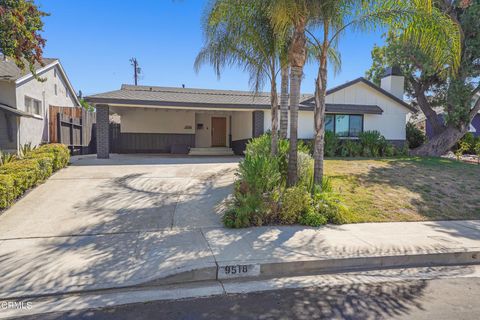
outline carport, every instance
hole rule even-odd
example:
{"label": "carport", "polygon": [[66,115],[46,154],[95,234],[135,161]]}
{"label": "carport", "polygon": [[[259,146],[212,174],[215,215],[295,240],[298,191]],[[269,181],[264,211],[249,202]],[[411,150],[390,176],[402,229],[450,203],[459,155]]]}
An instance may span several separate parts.
{"label": "carport", "polygon": [[[90,96],[85,99],[95,106],[97,111],[97,158],[107,159],[112,151],[116,153],[160,153],[199,154],[215,150],[216,155],[242,154],[249,139],[264,134],[264,111],[270,111],[270,98],[268,94],[260,94],[254,95],[248,92],[234,91],[155,87],[123,85],[120,90]],[[112,135],[110,131],[110,117],[114,113],[120,120],[119,131]]]}

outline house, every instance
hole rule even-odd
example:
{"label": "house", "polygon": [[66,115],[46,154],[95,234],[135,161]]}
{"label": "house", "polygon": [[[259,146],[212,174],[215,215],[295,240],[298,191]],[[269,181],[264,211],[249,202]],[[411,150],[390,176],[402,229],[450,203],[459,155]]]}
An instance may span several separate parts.
{"label": "house", "polygon": [[[93,95],[85,99],[95,105],[97,110],[97,150],[99,158],[108,158],[110,151],[125,153],[168,152],[198,154],[211,154],[211,150],[206,148],[224,148],[212,150],[217,153],[224,154],[232,153],[241,154],[248,140],[271,129],[270,93],[260,93],[255,95],[250,92],[240,91],[175,88],[123,85],[120,90]],[[327,91],[327,118],[326,129],[333,131],[344,139],[355,139],[363,130],[378,130],[388,140],[396,144],[403,144],[406,139],[406,115],[415,110],[403,100],[404,90],[404,78],[398,74],[398,70],[390,69],[382,80],[381,88],[362,77]],[[299,125],[298,138],[303,139],[312,139],[314,132],[313,114],[314,102],[313,95],[302,95],[299,113]],[[120,118],[120,131],[113,139],[109,138],[109,114],[118,114]]]}
{"label": "house", "polygon": [[36,64],[35,69],[38,76],[45,81],[40,81],[35,78],[28,68],[22,70],[10,59],[0,55],[0,150],[12,152],[16,152],[24,144],[30,143],[34,146],[49,141],[49,106],[75,107],[80,105],[78,98],[63,68],[58,59],[43,58],[44,66]]}

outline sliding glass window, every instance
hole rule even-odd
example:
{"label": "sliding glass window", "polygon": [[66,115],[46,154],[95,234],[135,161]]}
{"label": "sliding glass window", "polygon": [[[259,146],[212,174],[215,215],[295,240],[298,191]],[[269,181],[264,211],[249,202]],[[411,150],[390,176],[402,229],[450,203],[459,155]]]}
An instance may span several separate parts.
{"label": "sliding glass window", "polygon": [[355,115],[337,114],[333,115],[328,113],[325,120],[325,131],[335,132],[336,135],[340,137],[358,137],[363,130],[363,115]]}

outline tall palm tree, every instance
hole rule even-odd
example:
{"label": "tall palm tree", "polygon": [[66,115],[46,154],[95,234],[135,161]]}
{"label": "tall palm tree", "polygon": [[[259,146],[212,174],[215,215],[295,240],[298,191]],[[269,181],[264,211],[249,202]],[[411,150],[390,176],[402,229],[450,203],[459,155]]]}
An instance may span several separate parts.
{"label": "tall palm tree", "polygon": [[303,75],[303,70],[307,56],[307,40],[305,30],[310,21],[311,13],[317,11],[321,1],[315,0],[278,0],[269,2],[269,6],[270,16],[277,32],[285,32],[289,29],[293,30],[288,52],[288,60],[290,67],[290,146],[288,164],[287,186],[291,186],[296,184],[298,179],[297,174],[297,156],[298,134],[298,111],[300,100],[301,83]]}
{"label": "tall palm tree", "polygon": [[289,94],[289,66],[288,61],[283,61],[281,68],[281,83],[280,106],[280,129],[279,133],[281,139],[287,139],[288,124]]}
{"label": "tall palm tree", "polygon": [[219,77],[224,66],[239,66],[250,73],[250,82],[256,94],[263,86],[267,80],[270,84],[271,120],[272,137],[271,150],[272,154],[276,154],[278,147],[278,107],[277,76],[281,69],[280,54],[281,49],[285,46],[283,38],[274,29],[268,14],[268,3],[260,0],[217,0],[212,2],[211,7],[207,8],[203,27],[206,39],[205,44],[196,58],[195,67],[197,71],[205,63],[211,64]]}
{"label": "tall palm tree", "polygon": [[318,26],[320,30],[318,38],[307,29],[307,33],[312,44],[318,50],[318,74],[315,84],[315,110],[314,121],[315,129],[314,152],[314,183],[321,186],[323,175],[324,142],[327,76],[327,68],[330,48],[336,46],[343,31],[350,27],[362,30],[378,26],[388,26],[400,36],[418,43],[422,48],[430,53],[438,65],[449,65],[453,71],[457,68],[461,54],[460,34],[456,25],[449,21],[448,17],[435,8],[430,0],[409,0],[372,1],[368,2],[351,0],[325,0],[318,12],[314,14],[312,26]]}
{"label": "tall palm tree", "polygon": [[[316,49],[319,66],[317,78],[315,82],[315,113],[314,117],[315,131],[314,154],[315,163],[314,168],[314,182],[320,186],[323,178],[323,158],[325,103],[326,94],[328,58],[332,48],[337,42],[339,37],[348,27],[364,29],[379,25],[388,26],[400,36],[414,41],[435,57],[438,63],[451,65],[453,70],[458,67],[461,50],[458,29],[434,7],[431,0],[326,0],[322,1],[306,0],[277,0],[271,4],[270,14],[277,30],[282,30],[287,27],[292,27],[294,32],[289,51],[289,60],[291,67],[291,86],[290,91],[291,115],[290,124],[291,147],[289,157],[288,185],[296,184],[297,161],[296,148],[297,143],[298,109],[302,73],[305,62],[307,41],[311,43]],[[320,31],[320,38],[309,30]]]}

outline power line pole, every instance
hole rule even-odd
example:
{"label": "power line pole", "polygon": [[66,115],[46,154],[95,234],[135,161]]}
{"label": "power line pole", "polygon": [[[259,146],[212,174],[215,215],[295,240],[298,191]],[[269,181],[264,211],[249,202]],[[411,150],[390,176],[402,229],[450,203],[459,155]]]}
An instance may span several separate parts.
{"label": "power line pole", "polygon": [[138,62],[136,58],[132,58],[131,57],[130,62],[134,69],[134,82],[136,87],[138,84],[138,79],[140,72],[141,74],[141,69],[138,64]]}

